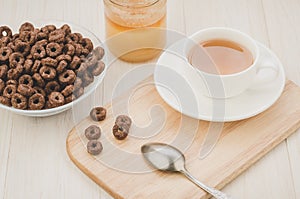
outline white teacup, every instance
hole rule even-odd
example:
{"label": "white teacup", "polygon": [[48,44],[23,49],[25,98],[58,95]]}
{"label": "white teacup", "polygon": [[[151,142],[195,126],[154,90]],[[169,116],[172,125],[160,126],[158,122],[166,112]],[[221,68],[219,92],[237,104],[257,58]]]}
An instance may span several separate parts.
{"label": "white teacup", "polygon": [[[237,30],[232,29],[228,28],[218,27],[216,28],[210,28],[202,30],[190,36],[188,41],[185,46],[184,50],[187,63],[196,70],[198,75],[191,77],[193,82],[195,82],[197,86],[197,90],[201,91],[203,95],[214,98],[227,98],[236,96],[240,94],[246,90],[246,89],[259,87],[275,79],[278,73],[278,65],[274,61],[269,59],[260,49],[256,41],[246,34]],[[199,69],[192,66],[189,62],[188,57],[193,47],[194,47],[200,43],[215,39],[228,40],[236,43],[241,45],[245,47],[251,52],[253,59],[252,65],[248,67],[240,72],[229,74],[223,75],[204,72]],[[268,75],[260,75],[265,72]]]}

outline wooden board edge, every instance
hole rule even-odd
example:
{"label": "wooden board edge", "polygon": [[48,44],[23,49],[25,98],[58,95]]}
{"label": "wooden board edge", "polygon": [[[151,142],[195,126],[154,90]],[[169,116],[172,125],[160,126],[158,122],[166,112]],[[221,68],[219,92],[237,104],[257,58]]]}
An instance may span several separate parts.
{"label": "wooden board edge", "polygon": [[300,120],[294,124],[287,130],[285,134],[283,134],[269,144],[269,147],[266,147],[266,149],[262,151],[255,156],[249,159],[243,164],[235,172],[231,172],[228,176],[224,178],[223,182],[218,183],[216,187],[216,188],[221,189],[222,189],[240,175],[244,172],[250,168],[256,163],[260,160],[271,151],[281,143],[294,133],[300,128]]}

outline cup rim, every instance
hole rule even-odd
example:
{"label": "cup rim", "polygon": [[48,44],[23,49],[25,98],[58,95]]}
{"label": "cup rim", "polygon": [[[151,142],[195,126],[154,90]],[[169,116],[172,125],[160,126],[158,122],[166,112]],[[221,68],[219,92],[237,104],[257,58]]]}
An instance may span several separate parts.
{"label": "cup rim", "polygon": [[[231,28],[225,27],[209,27],[211,28],[206,28],[198,31],[194,33],[190,36],[186,39],[188,39],[184,47],[184,51],[185,55],[184,55],[188,65],[199,72],[199,73],[204,74],[207,76],[229,77],[237,76],[247,72],[253,68],[257,63],[259,58],[259,52],[257,42],[251,37],[247,34],[239,30]],[[241,35],[253,44],[254,48],[255,55],[252,54],[254,58],[253,61],[253,63],[246,69],[236,73],[228,74],[215,74],[206,72],[199,69],[193,66],[192,65],[189,61],[188,59],[188,55],[192,47],[190,44],[191,41],[197,42],[195,39],[198,35],[208,31],[228,31],[236,33]],[[235,42],[237,41],[231,40]]]}

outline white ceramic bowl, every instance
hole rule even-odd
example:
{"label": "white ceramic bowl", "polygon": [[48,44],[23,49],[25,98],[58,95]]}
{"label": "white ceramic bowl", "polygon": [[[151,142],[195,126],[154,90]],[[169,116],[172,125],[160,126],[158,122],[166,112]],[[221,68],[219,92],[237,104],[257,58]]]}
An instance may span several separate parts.
{"label": "white ceramic bowl", "polygon": [[[84,94],[77,99],[72,102],[59,107],[49,109],[41,110],[22,110],[7,106],[4,105],[0,103],[0,108],[3,109],[10,111],[17,114],[26,116],[35,117],[42,117],[51,116],[57,114],[58,114],[71,108],[78,103],[82,101],[94,93],[96,89],[100,84],[102,82],[105,75],[106,74],[107,66],[106,66],[103,72],[98,76],[94,77],[94,82],[84,89],[85,90]],[[66,22],[54,21],[46,21],[44,22],[32,22],[34,26],[39,28],[46,25],[51,24],[52,24],[59,28],[60,27],[64,24],[68,24],[71,28],[72,32],[78,32],[82,34],[83,36],[88,38],[92,40],[94,47],[99,46],[104,47],[99,38],[93,33],[85,28],[81,26]],[[105,56],[102,60],[103,61],[105,60]]]}

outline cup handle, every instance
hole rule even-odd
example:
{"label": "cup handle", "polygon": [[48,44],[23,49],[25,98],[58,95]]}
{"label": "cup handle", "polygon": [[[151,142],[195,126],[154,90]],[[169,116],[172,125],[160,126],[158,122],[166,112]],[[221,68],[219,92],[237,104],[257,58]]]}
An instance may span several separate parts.
{"label": "cup handle", "polygon": [[[256,76],[251,86],[250,85],[250,89],[257,89],[261,88],[263,84],[268,83],[272,81],[277,78],[280,70],[279,69],[279,65],[272,60],[263,59],[260,63],[257,64],[259,65],[256,71]],[[270,70],[274,71],[270,74]]]}

